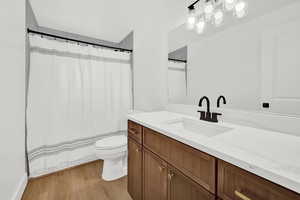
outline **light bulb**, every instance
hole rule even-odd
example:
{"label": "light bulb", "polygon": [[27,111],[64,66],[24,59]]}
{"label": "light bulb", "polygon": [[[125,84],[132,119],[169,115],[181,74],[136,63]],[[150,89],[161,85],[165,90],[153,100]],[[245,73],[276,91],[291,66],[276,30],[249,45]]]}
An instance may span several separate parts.
{"label": "light bulb", "polygon": [[246,2],[242,1],[239,1],[235,6],[235,13],[238,18],[241,18],[245,16],[246,14],[247,5]]}
{"label": "light bulb", "polygon": [[225,3],[230,4],[234,3],[234,0],[225,0]]}
{"label": "light bulb", "polygon": [[204,30],[206,23],[205,25],[205,20],[202,18],[201,18],[196,25],[196,30],[198,34],[202,34]]}
{"label": "light bulb", "polygon": [[204,8],[204,11],[206,19],[209,19],[207,20],[211,19],[212,15],[213,15],[214,7],[212,3],[210,2],[206,3],[206,4]]}
{"label": "light bulb", "polygon": [[195,15],[193,11],[190,11],[190,13],[187,20],[187,29],[190,30],[194,29],[196,23],[196,19]]}
{"label": "light bulb", "polygon": [[233,10],[235,6],[236,2],[236,0],[225,0],[225,9],[229,11]]}
{"label": "light bulb", "polygon": [[224,16],[223,12],[221,10],[217,10],[214,14],[214,22],[216,26],[218,26],[222,24]]}

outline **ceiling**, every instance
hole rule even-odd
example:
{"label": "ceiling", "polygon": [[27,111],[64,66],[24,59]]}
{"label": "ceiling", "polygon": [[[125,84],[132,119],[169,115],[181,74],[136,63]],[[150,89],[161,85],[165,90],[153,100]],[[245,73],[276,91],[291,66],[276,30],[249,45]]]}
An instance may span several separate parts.
{"label": "ceiling", "polygon": [[[145,15],[157,15],[157,11],[155,7],[151,8],[150,2],[153,6],[155,1],[127,0],[80,0],[30,0],[31,4],[39,25],[64,31],[80,34],[87,36],[110,41],[113,42],[120,42],[127,34],[133,30],[137,21],[142,19],[141,13],[145,13]],[[182,23],[185,17],[187,0],[159,0],[159,7],[165,10],[167,14],[168,21],[174,27]]]}
{"label": "ceiling", "polygon": [[[159,9],[166,13],[168,26],[170,31],[169,38],[170,50],[174,50],[186,45],[190,42],[199,39],[200,36],[193,32],[187,31],[184,25],[187,13],[186,6],[195,0],[126,0],[128,1],[120,0],[58,0],[30,0],[31,4],[39,25],[64,31],[74,33],[118,43],[129,33],[135,29],[136,24],[142,20],[144,16],[157,17]],[[246,0],[249,4],[249,15],[243,20],[234,20],[234,18],[226,16],[225,23],[221,28],[209,28],[206,35],[212,34],[234,25],[248,21],[282,7],[298,1],[299,0]]]}
{"label": "ceiling", "polygon": [[224,24],[220,27],[217,28],[213,27],[208,27],[203,35],[199,35],[194,31],[187,31],[185,24],[182,24],[170,31],[169,36],[169,51],[173,51],[205,37],[212,35],[223,30],[236,25],[239,24],[248,22],[263,15],[271,12],[275,10],[289,5],[293,3],[299,2],[299,0],[245,0],[249,3],[248,10],[248,15],[244,19],[240,20],[233,17],[229,14],[225,15]]}

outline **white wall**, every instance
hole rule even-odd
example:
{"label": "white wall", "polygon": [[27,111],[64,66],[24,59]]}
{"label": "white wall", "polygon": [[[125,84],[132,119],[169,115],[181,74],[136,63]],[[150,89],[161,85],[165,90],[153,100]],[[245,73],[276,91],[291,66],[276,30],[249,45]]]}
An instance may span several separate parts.
{"label": "white wall", "polygon": [[202,38],[199,42],[189,45],[188,50],[188,67],[190,70],[188,73],[189,97],[187,101],[190,104],[197,104],[202,95],[206,95],[213,99],[215,104],[216,98],[220,95],[226,95],[228,102],[228,107],[240,109],[253,110],[259,110],[261,107],[261,58],[262,45],[261,36],[264,31],[271,27],[275,27],[296,19],[300,19],[300,3],[297,3],[251,21],[225,30],[216,34]]}
{"label": "white wall", "polygon": [[25,1],[15,0],[10,0],[4,2],[0,9],[0,22],[1,26],[0,49],[1,60],[0,71],[0,89],[1,93],[0,102],[0,132],[1,136],[0,143],[0,194],[0,200],[11,200],[25,173],[24,126],[24,111],[25,59]]}
{"label": "white wall", "polygon": [[149,111],[163,109],[167,102],[167,63],[168,59],[167,36],[167,14],[164,6],[162,5],[164,1],[158,0],[153,0],[151,1],[140,1],[136,8],[144,8],[137,10],[136,16],[138,16],[135,23],[134,32],[134,55],[133,59],[134,75],[134,99],[135,109]]}

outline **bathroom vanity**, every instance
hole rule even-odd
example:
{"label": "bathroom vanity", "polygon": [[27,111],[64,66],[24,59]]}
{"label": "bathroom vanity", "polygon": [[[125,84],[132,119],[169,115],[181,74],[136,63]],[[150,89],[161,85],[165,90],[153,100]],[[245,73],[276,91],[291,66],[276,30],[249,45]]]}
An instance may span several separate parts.
{"label": "bathroom vanity", "polygon": [[[235,131],[244,130],[246,135],[250,131],[260,130],[230,125],[214,125],[208,122],[199,122],[192,118],[178,114],[166,112],[158,112],[154,113],[143,113],[130,115],[128,122],[128,191],[133,200],[212,200],[216,199],[231,200],[300,200],[300,181],[298,172],[299,168],[294,167],[295,174],[290,177],[286,177],[283,172],[278,174],[268,166],[268,157],[264,161],[261,156],[255,160],[247,150],[240,151],[225,144],[222,146],[221,140],[223,141],[226,134],[230,135]],[[206,135],[197,134],[197,130],[206,134]],[[240,142],[238,137],[235,142]]]}

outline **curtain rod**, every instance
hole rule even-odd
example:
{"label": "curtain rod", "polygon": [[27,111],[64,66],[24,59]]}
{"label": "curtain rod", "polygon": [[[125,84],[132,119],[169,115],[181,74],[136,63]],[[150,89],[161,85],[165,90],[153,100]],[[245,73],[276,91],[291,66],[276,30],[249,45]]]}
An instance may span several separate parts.
{"label": "curtain rod", "polygon": [[187,63],[187,60],[186,60],[172,59],[170,58],[167,60],[172,61],[178,62]]}
{"label": "curtain rod", "polygon": [[90,45],[102,47],[115,50],[117,51],[126,52],[132,53],[133,51],[133,50],[121,48],[115,47],[99,44],[94,43],[81,40],[74,39],[61,36],[48,33],[44,32],[37,31],[29,29],[27,29],[28,34],[29,33],[32,33],[42,35],[56,38],[66,40],[75,42],[79,43],[88,44]]}

